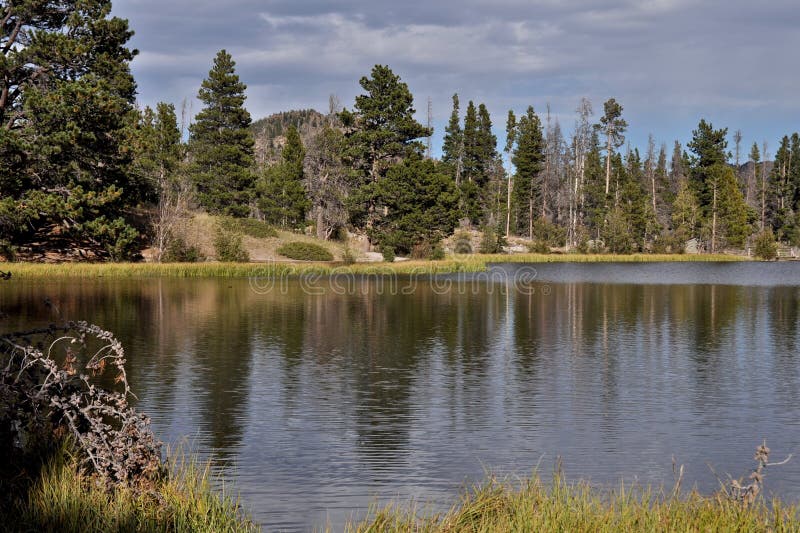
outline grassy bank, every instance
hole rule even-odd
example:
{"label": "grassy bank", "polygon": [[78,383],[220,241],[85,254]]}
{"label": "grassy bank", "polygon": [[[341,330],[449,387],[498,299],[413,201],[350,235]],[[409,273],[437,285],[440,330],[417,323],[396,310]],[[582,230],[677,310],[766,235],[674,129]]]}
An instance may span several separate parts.
{"label": "grassy bank", "polygon": [[441,261],[407,261],[391,263],[358,263],[350,265],[339,263],[278,262],[258,263],[219,263],[215,262],[158,264],[154,263],[73,263],[51,264],[25,263],[7,263],[0,266],[0,270],[11,272],[14,279],[35,279],[64,277],[79,278],[132,278],[173,277],[177,278],[234,277],[257,277],[286,275],[351,273],[364,274],[436,274],[460,272],[483,272],[489,263],[538,263],[561,262],[591,263],[604,262],[702,262],[741,261],[747,259],[738,256],[720,255],[622,255],[578,254],[560,255],[521,254],[517,255],[483,255],[451,256]]}
{"label": "grassy bank", "polygon": [[100,488],[89,478],[79,473],[68,453],[64,452],[49,461],[34,479],[14,482],[14,489],[8,492],[0,509],[0,531],[95,532],[133,531],[150,532],[243,532],[258,531],[257,527],[244,516],[238,502],[229,496],[211,490],[208,468],[200,468],[195,464],[173,465],[173,475],[158,484],[152,492],[135,492],[128,488],[117,488],[110,492]]}
{"label": "grassy bank", "polygon": [[362,522],[348,525],[350,532],[501,532],[520,531],[565,532],[690,532],[723,531],[750,532],[791,532],[800,530],[798,506],[788,506],[776,501],[766,504],[758,503],[745,507],[726,499],[724,495],[705,497],[695,492],[676,497],[643,489],[633,490],[622,487],[612,493],[600,492],[583,483],[569,485],[557,476],[553,483],[545,484],[537,477],[516,486],[493,480],[467,493],[458,504],[445,513],[421,519],[415,507],[389,507],[374,511]]}

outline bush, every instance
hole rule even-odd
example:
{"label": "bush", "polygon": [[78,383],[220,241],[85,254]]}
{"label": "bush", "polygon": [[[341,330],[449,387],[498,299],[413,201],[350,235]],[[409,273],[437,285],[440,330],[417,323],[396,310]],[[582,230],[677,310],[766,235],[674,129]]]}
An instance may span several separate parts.
{"label": "bush", "polygon": [[528,249],[530,253],[543,254],[550,254],[550,247],[547,242],[540,240],[536,240],[528,245]]}
{"label": "bush", "polygon": [[242,234],[232,233],[219,229],[214,240],[214,245],[216,252],[216,257],[218,261],[225,262],[249,262],[249,255],[242,245]]}
{"label": "bush", "polygon": [[496,254],[503,253],[503,247],[505,243],[505,238],[493,228],[489,227],[484,228],[479,250],[480,254]]}
{"label": "bush", "polygon": [[278,248],[277,253],[289,259],[307,261],[333,261],[333,256],[329,250],[315,243],[297,242],[291,242],[285,244]]}
{"label": "bush", "polygon": [[764,260],[773,260],[777,258],[777,243],[775,242],[775,238],[771,228],[767,228],[757,235],[754,244],[756,257],[758,257]]}
{"label": "bush", "polygon": [[270,225],[263,221],[251,218],[237,218],[224,216],[226,217],[220,217],[218,225],[223,230],[232,233],[239,233],[256,238],[267,238],[278,237],[277,231]]}
{"label": "bush", "polygon": [[395,258],[395,252],[394,247],[390,246],[381,246],[381,252],[385,261],[388,262],[394,262]]}
{"label": "bush", "polygon": [[0,238],[0,255],[5,261],[10,262],[15,262],[17,253],[17,248],[8,241]]}
{"label": "bush", "polygon": [[355,263],[356,262],[356,258],[352,251],[348,248],[347,248],[343,251],[342,256],[342,260],[345,265],[351,265]]}
{"label": "bush", "polygon": [[139,233],[122,218],[111,220],[104,216],[95,219],[76,226],[76,230],[98,242],[113,261],[124,261],[136,258],[139,252]]}
{"label": "bush", "polygon": [[414,246],[411,251],[411,256],[413,259],[434,260],[440,260],[444,259],[444,251],[438,243],[433,244],[429,242],[423,242]]}
{"label": "bush", "polygon": [[460,231],[455,234],[454,239],[454,253],[459,254],[472,254],[473,252],[470,234],[464,231]]}
{"label": "bush", "polygon": [[194,246],[188,246],[183,237],[174,237],[169,239],[166,246],[161,255],[161,261],[166,263],[175,262],[193,263],[202,260],[203,256],[198,247]]}

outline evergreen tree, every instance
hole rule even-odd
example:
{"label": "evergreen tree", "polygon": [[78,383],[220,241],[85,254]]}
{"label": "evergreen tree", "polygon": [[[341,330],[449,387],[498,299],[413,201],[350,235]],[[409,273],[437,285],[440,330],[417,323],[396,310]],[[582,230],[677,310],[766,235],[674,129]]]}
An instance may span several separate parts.
{"label": "evergreen tree", "polygon": [[304,225],[306,214],[310,205],[304,185],[304,167],[305,151],[298,131],[295,126],[289,126],[286,135],[286,141],[282,152],[281,161],[266,170],[263,180],[259,183],[258,206],[267,222],[290,228],[299,228]]}
{"label": "evergreen tree", "polygon": [[621,118],[622,114],[623,108],[613,97],[604,103],[604,114],[596,128],[604,134],[606,138],[606,160],[605,193],[607,197],[610,191],[611,171],[611,163],[612,157],[616,149],[620,147],[624,142],[625,137],[623,135],[627,128],[627,122]]}
{"label": "evergreen tree", "polygon": [[697,230],[700,220],[700,209],[695,194],[686,177],[682,177],[678,184],[678,188],[674,203],[672,207],[672,220],[673,236],[683,245],[687,240],[697,237]]}
{"label": "evergreen tree", "polygon": [[520,117],[515,135],[516,145],[512,155],[512,162],[516,170],[512,195],[516,232],[521,233],[527,233],[532,240],[535,221],[535,203],[540,198],[541,192],[540,174],[544,166],[545,154],[545,142],[541,122],[533,107],[529,106],[525,115]]}
{"label": "evergreen tree", "polygon": [[463,215],[475,225],[479,225],[490,211],[486,190],[489,183],[497,174],[496,170],[498,158],[496,137],[492,132],[492,123],[488,110],[484,104],[480,104],[476,112],[473,102],[469,102],[464,130],[464,180],[461,184],[461,200]]}
{"label": "evergreen tree", "polygon": [[462,162],[463,148],[463,131],[460,124],[460,107],[458,94],[454,94],[452,98],[453,102],[453,108],[448,125],[445,130],[442,152],[442,162],[450,166],[452,171],[456,185],[460,185],[460,178]]}
{"label": "evergreen tree", "polygon": [[349,199],[351,218],[354,223],[370,226],[378,215],[375,210],[374,188],[367,186],[380,180],[392,166],[407,158],[423,154],[424,146],[420,139],[430,135],[430,131],[414,119],[413,96],[408,87],[388,66],[376,65],[371,72],[371,77],[361,77],[360,84],[366,93],[356,97],[354,111],[343,110],[339,116],[346,131],[347,143],[345,159],[354,171],[357,189]]}
{"label": "evergreen tree", "polygon": [[246,86],[235,73],[235,62],[225,50],[221,50],[217,55],[207,78],[203,81],[198,96],[205,106],[191,126],[189,148],[191,159],[190,173],[196,186],[200,205],[212,214],[223,214],[238,217],[245,217],[249,215],[255,191],[253,139],[249,130],[251,119],[249,112],[244,107]]}
{"label": "evergreen tree", "polygon": [[14,246],[54,238],[68,241],[68,248],[90,248],[118,259],[131,257],[139,234],[122,218],[126,209],[140,200],[142,195],[129,173],[130,155],[125,146],[126,134],[135,93],[135,84],[128,66],[137,52],[125,46],[132,34],[125,20],[110,16],[111,4],[109,0],[3,2],[0,6],[0,181],[0,240]]}
{"label": "evergreen tree", "polygon": [[708,206],[711,201],[711,190],[708,183],[709,170],[713,165],[725,165],[728,159],[727,148],[727,128],[715,130],[712,124],[701,119],[697,129],[693,131],[693,138],[688,144],[688,148],[695,154],[691,160],[690,179],[702,206]]}
{"label": "evergreen tree", "polygon": [[458,193],[452,180],[438,169],[433,161],[416,157],[411,157],[400,164],[393,166],[382,180],[368,186],[373,189],[373,196],[382,213],[368,231],[371,241],[379,244],[382,249],[390,248],[399,253],[409,253],[416,244],[426,243],[434,245],[453,231],[457,223],[457,212]]}

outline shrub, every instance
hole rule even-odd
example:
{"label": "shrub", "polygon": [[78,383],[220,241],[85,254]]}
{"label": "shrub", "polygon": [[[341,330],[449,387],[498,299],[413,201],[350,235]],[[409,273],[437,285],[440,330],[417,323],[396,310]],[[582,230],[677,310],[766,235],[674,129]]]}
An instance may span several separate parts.
{"label": "shrub", "polygon": [[547,242],[540,240],[536,240],[528,245],[528,249],[530,253],[543,254],[550,254],[550,247]]}
{"label": "shrub", "polygon": [[203,259],[202,254],[197,246],[188,246],[185,240],[181,237],[174,237],[169,239],[166,246],[161,255],[161,262],[179,262],[192,263],[197,262]]}
{"label": "shrub", "polygon": [[232,233],[239,233],[256,238],[270,238],[279,236],[275,228],[263,221],[251,218],[237,218],[225,216],[226,217],[220,217],[218,225],[223,230]]}
{"label": "shrub", "polygon": [[483,231],[482,239],[480,245],[479,252],[483,254],[496,254],[503,253],[503,247],[505,244],[505,238],[492,227],[486,227]]}
{"label": "shrub", "polygon": [[459,254],[472,254],[473,252],[470,234],[464,231],[460,231],[455,234],[454,239],[454,253]]}
{"label": "shrub", "polygon": [[308,261],[332,261],[333,259],[331,252],[322,246],[314,243],[298,242],[291,242],[285,244],[278,248],[277,253],[290,259]]}
{"label": "shrub", "polygon": [[79,225],[74,228],[99,243],[113,261],[122,261],[134,259],[139,253],[139,233],[122,218],[111,220],[104,216],[95,219]]}
{"label": "shrub", "polygon": [[342,261],[343,261],[345,265],[351,265],[355,263],[356,262],[356,258],[352,251],[348,248],[347,248],[343,251],[342,256]]}
{"label": "shrub", "polygon": [[388,262],[394,262],[395,258],[395,252],[394,247],[390,246],[381,246],[381,252],[385,261]]}
{"label": "shrub", "polygon": [[433,244],[429,242],[425,241],[414,246],[411,251],[411,257],[414,259],[439,260],[444,259],[444,251],[438,243]]}
{"label": "shrub", "polygon": [[216,252],[216,257],[218,261],[225,262],[249,262],[249,255],[242,245],[242,234],[233,233],[218,229],[217,233],[214,240],[214,245]]}
{"label": "shrub", "polygon": [[5,261],[9,262],[13,262],[16,260],[17,248],[8,241],[0,238],[0,255]]}
{"label": "shrub", "polygon": [[757,235],[754,244],[756,257],[766,260],[773,260],[777,258],[777,243],[775,242],[775,238],[771,228],[767,228]]}

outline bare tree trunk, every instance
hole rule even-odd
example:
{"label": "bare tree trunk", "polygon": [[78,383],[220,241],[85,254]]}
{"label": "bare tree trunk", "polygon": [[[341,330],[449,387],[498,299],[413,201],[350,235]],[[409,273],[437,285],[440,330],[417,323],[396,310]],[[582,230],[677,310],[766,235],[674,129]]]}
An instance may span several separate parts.
{"label": "bare tree trunk", "polygon": [[713,186],[712,214],[712,235],[711,250],[712,254],[716,252],[716,238],[717,216],[717,183],[715,179]]}
{"label": "bare tree trunk", "polygon": [[511,209],[511,204],[512,182],[513,177],[509,174],[507,181],[507,206],[506,229],[506,238],[510,237],[510,231]]}

